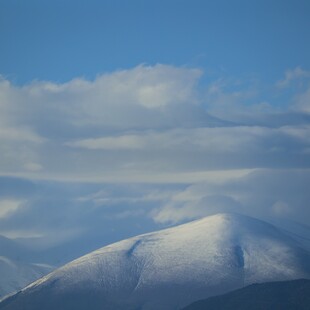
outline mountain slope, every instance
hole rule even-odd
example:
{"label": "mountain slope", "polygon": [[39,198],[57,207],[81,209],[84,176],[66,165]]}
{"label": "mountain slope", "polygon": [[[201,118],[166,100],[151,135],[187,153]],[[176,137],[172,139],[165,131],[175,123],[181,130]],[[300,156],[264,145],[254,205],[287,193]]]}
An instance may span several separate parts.
{"label": "mountain slope", "polygon": [[31,262],[34,257],[33,253],[28,249],[20,245],[12,240],[2,236],[0,236],[0,299],[6,295],[21,289],[30,283],[40,278],[48,273],[52,271],[53,267],[43,264],[35,264]]}
{"label": "mountain slope", "polygon": [[301,279],[298,280],[253,284],[244,288],[219,296],[211,297],[205,300],[198,301],[184,308],[184,310],[257,310],[261,309],[268,310],[310,310],[310,280]]}
{"label": "mountain slope", "polygon": [[0,256],[0,299],[6,295],[16,291],[24,287],[34,281],[40,278],[53,270],[52,266],[41,264],[34,264],[26,263],[19,261],[13,260],[3,256]]}
{"label": "mountain slope", "polygon": [[29,286],[18,294],[0,303],[0,309],[13,310],[22,308],[34,310],[45,309],[83,309],[87,306],[93,309],[178,309],[194,301],[230,291],[252,283],[303,278],[310,278],[310,253],[300,247],[297,242],[270,224],[249,217],[233,214],[220,214],[172,228],[136,237],[107,246],[80,258],[68,264]]}

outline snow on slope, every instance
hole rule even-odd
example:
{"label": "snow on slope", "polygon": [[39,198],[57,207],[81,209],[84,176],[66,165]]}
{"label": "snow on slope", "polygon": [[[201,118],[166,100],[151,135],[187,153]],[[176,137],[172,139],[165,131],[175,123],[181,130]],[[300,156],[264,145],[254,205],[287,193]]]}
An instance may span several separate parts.
{"label": "snow on slope", "polygon": [[142,235],[107,246],[80,258],[37,281],[12,298],[0,304],[0,309],[15,310],[27,300],[28,310],[60,308],[64,310],[73,308],[82,309],[87,305],[94,309],[178,309],[196,300],[223,293],[252,283],[303,278],[310,278],[310,253],[300,247],[296,241],[271,225],[255,219],[235,214],[220,214],[154,233]]}
{"label": "snow on slope", "polygon": [[0,299],[6,295],[10,294],[19,290],[35,280],[40,278],[44,275],[52,271],[53,270],[52,266],[35,264],[26,263],[18,261],[8,258],[4,256],[0,256]]}
{"label": "snow on slope", "polygon": [[20,245],[13,240],[0,235],[0,299],[6,295],[17,291],[21,289],[30,283],[40,278],[44,275],[52,271],[53,267],[46,265],[40,265],[31,263],[33,256],[30,250]]}

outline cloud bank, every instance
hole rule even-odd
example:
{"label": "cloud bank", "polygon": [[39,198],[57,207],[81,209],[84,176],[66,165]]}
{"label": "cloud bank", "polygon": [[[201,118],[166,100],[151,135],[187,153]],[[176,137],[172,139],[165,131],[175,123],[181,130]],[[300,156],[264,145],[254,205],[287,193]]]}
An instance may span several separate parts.
{"label": "cloud bank", "polygon": [[35,81],[27,85],[16,86],[3,77],[0,81],[0,173],[5,190],[0,191],[0,215],[1,233],[18,235],[18,230],[31,232],[35,235],[46,235],[56,229],[65,231],[71,236],[91,231],[98,233],[103,223],[124,221],[141,223],[147,219],[148,228],[175,223],[221,211],[234,211],[261,217],[277,217],[290,218],[309,226],[308,189],[310,170],[310,91],[309,72],[301,68],[290,69],[266,91],[255,81],[245,82],[217,77],[207,83],[203,78],[203,73],[200,69],[162,65],[150,66],[141,65],[131,69],[102,74],[92,81],[80,78],[62,84],[46,81]]}

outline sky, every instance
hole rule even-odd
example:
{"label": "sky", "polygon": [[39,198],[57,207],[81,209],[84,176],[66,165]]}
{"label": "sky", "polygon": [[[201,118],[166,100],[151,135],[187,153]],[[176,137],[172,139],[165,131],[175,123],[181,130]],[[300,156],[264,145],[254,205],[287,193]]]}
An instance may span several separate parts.
{"label": "sky", "polygon": [[0,234],[10,238],[31,238],[39,244],[50,247],[78,240],[90,240],[103,245],[120,239],[220,212],[237,212],[271,221],[294,222],[305,226],[310,226],[310,39],[310,2],[301,0],[231,1],[168,0],[164,1],[48,0],[1,0],[0,8]]}

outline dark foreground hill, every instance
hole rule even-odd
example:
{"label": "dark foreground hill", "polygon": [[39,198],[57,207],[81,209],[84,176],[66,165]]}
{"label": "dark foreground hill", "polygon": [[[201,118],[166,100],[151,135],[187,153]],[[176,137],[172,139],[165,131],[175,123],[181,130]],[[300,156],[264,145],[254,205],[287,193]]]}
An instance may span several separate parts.
{"label": "dark foreground hill", "polygon": [[213,297],[195,302],[183,309],[186,310],[310,310],[310,280],[300,279],[301,280],[273,282],[257,284],[253,284],[241,289],[236,290],[227,294]]}

